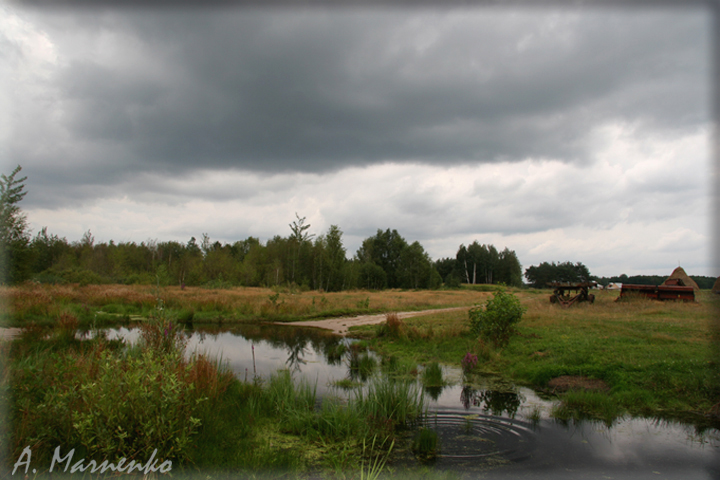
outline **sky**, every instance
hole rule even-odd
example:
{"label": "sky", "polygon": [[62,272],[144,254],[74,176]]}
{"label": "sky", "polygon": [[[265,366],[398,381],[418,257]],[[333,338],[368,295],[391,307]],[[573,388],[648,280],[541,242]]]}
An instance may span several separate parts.
{"label": "sky", "polygon": [[0,3],[0,91],[13,93],[0,96],[0,154],[2,174],[21,164],[28,192],[21,204],[33,235],[41,229],[76,242],[89,229],[97,242],[188,241],[192,236],[228,243],[254,236],[264,242],[276,235],[289,236],[290,223],[303,216],[318,236],[339,225],[349,257],[379,229],[395,229],[409,242],[419,241],[432,258],[454,257],[460,245],[477,242],[515,251],[524,269],[542,262],[583,262],[595,276],[670,274],[679,264],[691,275],[720,275],[711,253],[713,176],[711,87],[712,13],[705,7],[608,8],[545,6],[426,8],[258,8],[231,6],[197,9],[38,7]]}

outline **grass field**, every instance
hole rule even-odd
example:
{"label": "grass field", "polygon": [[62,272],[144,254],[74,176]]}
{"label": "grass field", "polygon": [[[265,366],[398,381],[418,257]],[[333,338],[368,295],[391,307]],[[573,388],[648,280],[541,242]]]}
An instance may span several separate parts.
{"label": "grass field", "polygon": [[[510,343],[501,350],[470,335],[467,312],[447,312],[404,320],[399,334],[387,335],[382,327],[357,329],[356,334],[370,339],[371,345],[383,354],[411,358],[422,363],[437,361],[459,366],[463,357],[469,352],[477,355],[480,361],[474,371],[479,375],[496,375],[551,393],[561,393],[562,405],[555,413],[560,418],[600,418],[609,422],[625,414],[685,419],[697,424],[717,424],[720,395],[718,378],[717,325],[720,297],[709,292],[701,292],[696,303],[661,302],[641,299],[617,302],[618,292],[599,292],[594,304],[581,304],[566,309],[549,303],[549,291],[518,290],[514,292],[527,309]],[[562,376],[574,376],[581,386],[583,378],[601,380],[607,388],[579,389],[562,392],[552,387],[551,380]]]}
{"label": "grass field", "polygon": [[392,311],[406,311],[470,305],[487,297],[489,293],[473,289],[404,291],[399,290],[371,291],[349,291],[328,293],[313,291],[303,292],[286,289],[252,288],[210,289],[195,287],[162,287],[111,285],[38,285],[29,284],[16,287],[0,287],[0,299],[7,305],[0,320],[2,326],[20,327],[31,321],[43,325],[54,325],[64,312],[76,316],[82,325],[127,322],[147,318],[157,307],[159,298],[168,315],[181,321],[206,322],[252,322],[264,320],[286,321],[343,316]]}

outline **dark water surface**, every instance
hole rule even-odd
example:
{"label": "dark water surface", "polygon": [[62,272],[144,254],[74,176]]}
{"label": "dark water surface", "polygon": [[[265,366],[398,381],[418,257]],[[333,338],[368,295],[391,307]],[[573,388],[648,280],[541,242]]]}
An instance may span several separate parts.
{"label": "dark water surface", "polygon": [[[429,414],[424,427],[437,432],[440,454],[422,465],[437,470],[454,472],[461,478],[634,479],[720,479],[720,431],[714,428],[700,433],[691,425],[650,419],[624,418],[609,426],[596,421],[564,422],[550,417],[555,401],[542,398],[530,389],[508,385],[499,385],[491,380],[476,379],[469,385],[458,368],[442,367],[446,386],[425,388]],[[230,329],[195,330],[190,335],[187,349],[189,353],[197,351],[221,358],[240,379],[252,379],[254,375],[266,378],[280,369],[287,369],[317,385],[317,396],[347,396],[346,391],[334,386],[334,382],[359,376],[351,367],[348,352],[339,358],[334,354],[339,344],[348,345],[353,342],[315,329],[280,326],[243,326]],[[421,465],[410,450],[399,448],[394,455],[392,468],[397,471]],[[110,331],[109,338],[121,337],[133,342],[138,336],[137,330],[122,328]],[[414,430],[403,434],[411,443]]]}

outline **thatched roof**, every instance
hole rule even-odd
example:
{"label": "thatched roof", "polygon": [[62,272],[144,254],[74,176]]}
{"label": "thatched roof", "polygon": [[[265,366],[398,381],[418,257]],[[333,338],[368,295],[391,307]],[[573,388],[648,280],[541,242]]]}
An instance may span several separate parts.
{"label": "thatched roof", "polygon": [[720,277],[718,277],[712,288],[712,292],[720,294]]}
{"label": "thatched roof", "polygon": [[672,273],[670,277],[665,280],[664,284],[671,284],[675,282],[670,281],[677,279],[681,280],[684,286],[692,286],[697,293],[700,289],[696,282],[689,277],[686,273],[682,267],[677,267]]}

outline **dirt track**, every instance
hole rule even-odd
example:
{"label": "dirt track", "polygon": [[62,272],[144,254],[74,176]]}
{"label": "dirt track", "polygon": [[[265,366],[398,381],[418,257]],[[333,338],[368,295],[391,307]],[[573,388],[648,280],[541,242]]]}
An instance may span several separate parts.
{"label": "dirt track", "polygon": [[[386,318],[386,313],[374,315],[365,315],[353,317],[344,317],[319,320],[303,321],[288,323],[277,322],[277,324],[296,326],[313,327],[330,330],[334,333],[343,336],[347,334],[350,327],[364,325],[373,325],[383,323]],[[420,311],[402,312],[397,312],[398,317],[401,319],[441,312],[468,309],[471,307],[451,307],[453,308],[433,309]],[[0,328],[0,340],[9,340],[17,336],[20,332],[20,328]]]}
{"label": "dirt track", "polygon": [[0,328],[0,340],[10,340],[17,336],[20,333],[21,329],[17,328]]}
{"label": "dirt track", "polygon": [[[382,314],[335,318],[322,320],[304,321],[288,323],[277,323],[279,324],[297,326],[313,327],[331,330],[334,333],[343,336],[347,334],[350,327],[364,325],[371,325],[383,323],[386,318],[386,313]],[[430,314],[438,312],[452,311],[455,310],[469,309],[471,307],[452,307],[454,308],[433,309],[429,310],[406,312],[396,312],[400,319]]]}

